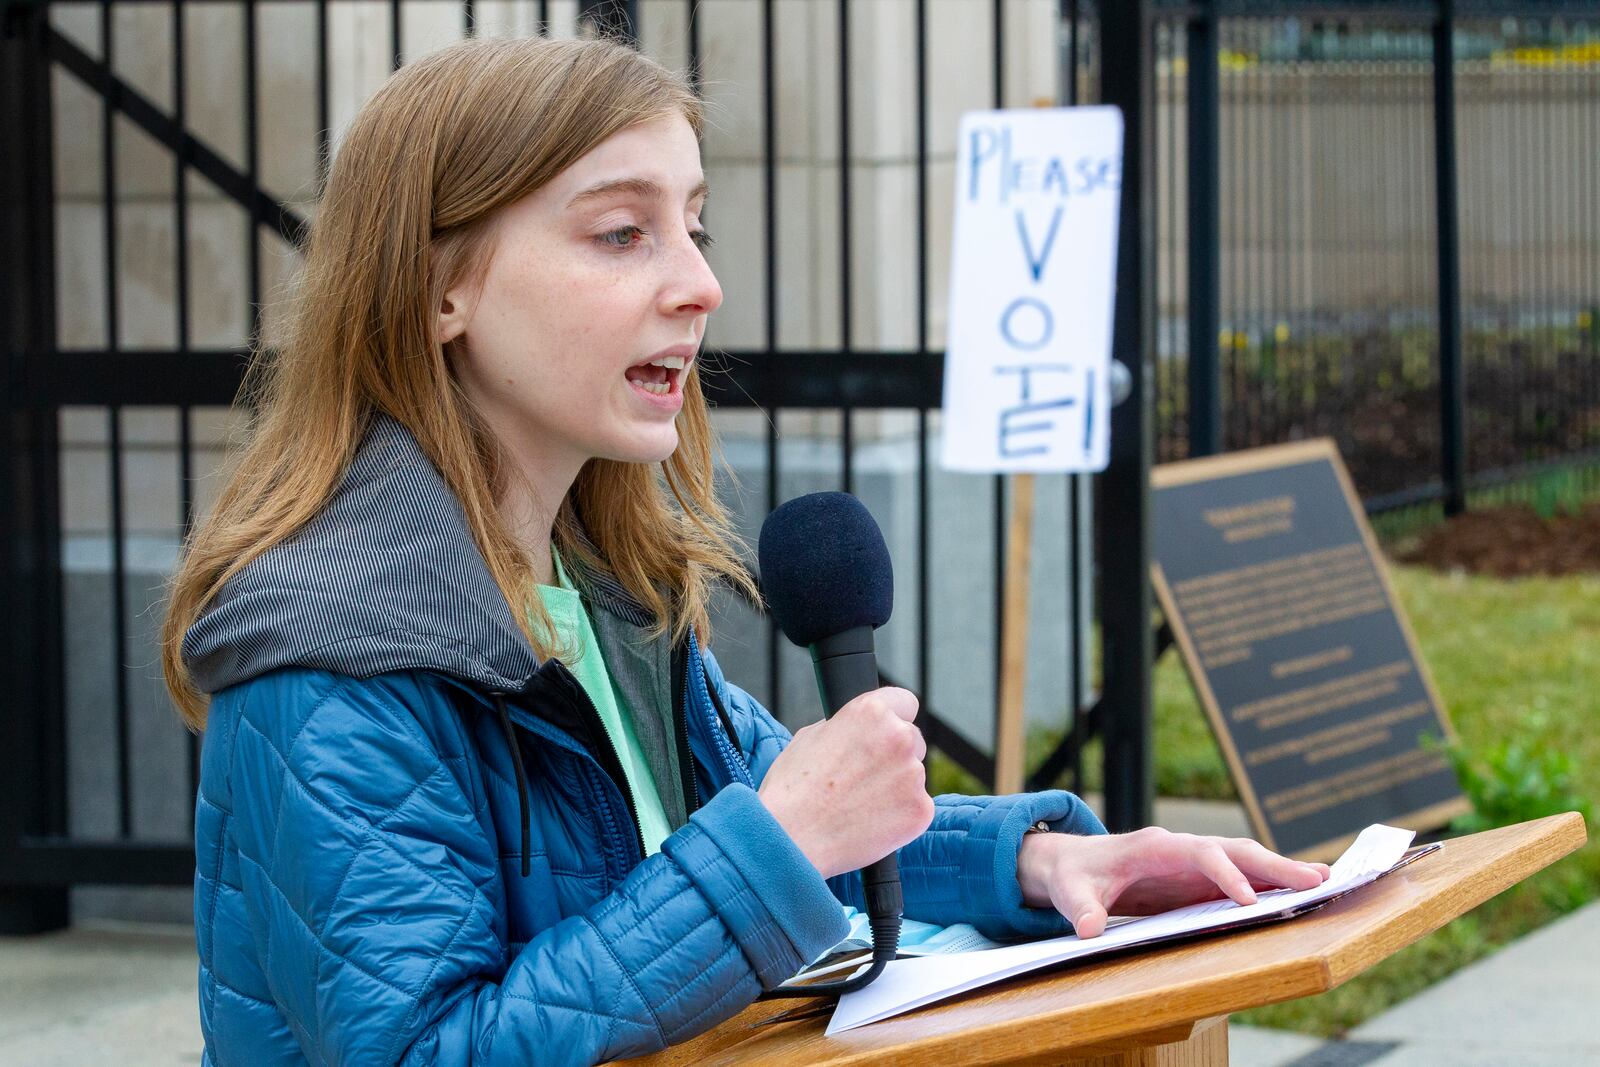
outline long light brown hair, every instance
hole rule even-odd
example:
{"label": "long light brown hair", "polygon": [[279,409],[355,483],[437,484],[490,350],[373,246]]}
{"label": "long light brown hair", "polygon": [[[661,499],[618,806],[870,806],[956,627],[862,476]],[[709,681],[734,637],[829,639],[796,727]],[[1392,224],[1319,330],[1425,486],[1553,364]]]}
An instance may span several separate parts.
{"label": "long light brown hair", "polygon": [[[495,509],[513,471],[487,426],[466,400],[436,334],[438,310],[447,288],[482,275],[490,250],[490,221],[494,213],[542,186],[609,136],[635,123],[671,114],[683,115],[699,137],[703,131],[703,110],[683,78],[620,43],[533,39],[463,41],[399,69],[359,111],[336,157],[309,238],[284,333],[271,352],[258,340],[242,397],[256,412],[251,432],[212,511],[191,533],[172,581],[162,640],[165,680],[185,722],[203,729],[208,700],[195,687],[180,655],[183,636],[225,583],[255,558],[304,527],[329,502],[375,414],[383,412],[407,427],[460,501],[472,535],[525,635],[542,658],[552,654],[550,622],[536,593],[532,566]],[[585,465],[558,511],[553,536],[562,556],[609,569],[657,619],[656,634],[709,636],[709,600],[713,585],[723,579],[755,594],[713,484],[715,444],[696,360],[685,379],[677,450],[658,466],[594,459]],[[577,531],[581,526],[598,552],[589,552]]]}

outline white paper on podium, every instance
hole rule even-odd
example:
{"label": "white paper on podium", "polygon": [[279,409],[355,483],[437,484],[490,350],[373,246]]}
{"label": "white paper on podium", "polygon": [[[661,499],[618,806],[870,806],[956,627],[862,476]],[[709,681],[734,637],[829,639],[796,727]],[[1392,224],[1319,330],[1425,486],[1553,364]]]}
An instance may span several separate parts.
{"label": "white paper on podium", "polygon": [[1330,876],[1320,887],[1299,891],[1284,889],[1261,892],[1255,905],[1240,905],[1225,898],[1111,925],[1100,937],[1082,941],[1075,935],[981,951],[891,961],[877,979],[864,989],[841,997],[826,1032],[830,1035],[883,1019],[1039,968],[1125,948],[1295,913],[1372,881],[1400,863],[1414,836],[1414,831],[1375,824],[1365,829],[1332,867]]}

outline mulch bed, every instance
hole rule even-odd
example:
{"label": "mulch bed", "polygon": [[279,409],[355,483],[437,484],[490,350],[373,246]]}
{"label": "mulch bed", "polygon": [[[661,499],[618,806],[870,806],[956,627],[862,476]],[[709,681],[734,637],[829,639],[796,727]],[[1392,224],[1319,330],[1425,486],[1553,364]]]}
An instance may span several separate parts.
{"label": "mulch bed", "polygon": [[1529,505],[1517,505],[1470,511],[1437,525],[1411,543],[1397,548],[1394,556],[1402,562],[1424,564],[1443,571],[1463,571],[1503,578],[1539,575],[1557,576],[1600,571],[1600,503],[1590,504],[1576,514],[1559,514],[1544,519]]}

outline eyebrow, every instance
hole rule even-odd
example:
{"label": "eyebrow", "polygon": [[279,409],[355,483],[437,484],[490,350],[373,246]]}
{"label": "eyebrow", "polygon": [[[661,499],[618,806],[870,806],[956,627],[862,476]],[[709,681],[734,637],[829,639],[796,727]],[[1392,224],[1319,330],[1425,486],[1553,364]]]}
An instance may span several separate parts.
{"label": "eyebrow", "polygon": [[[569,203],[569,207],[604,197],[621,194],[634,196],[644,199],[657,199],[665,197],[662,187],[652,180],[643,178],[623,178],[599,183],[576,194]],[[690,192],[686,202],[708,194],[709,190],[706,182],[702,179]]]}

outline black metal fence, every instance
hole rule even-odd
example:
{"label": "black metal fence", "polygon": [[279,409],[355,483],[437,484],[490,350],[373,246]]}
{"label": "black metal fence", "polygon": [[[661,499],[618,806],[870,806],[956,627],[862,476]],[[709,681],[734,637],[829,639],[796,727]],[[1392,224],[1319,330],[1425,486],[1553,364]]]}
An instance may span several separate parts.
{"label": "black metal fence", "polygon": [[1512,478],[1551,462],[1600,461],[1600,76],[1600,8],[1593,4],[1381,3],[1331,5],[1224,3],[1194,5],[1158,32],[1162,262],[1158,416],[1162,459],[1319,435],[1335,437],[1371,510],[1433,500],[1459,511],[1469,488]]}
{"label": "black metal fence", "polygon": [[[458,3],[454,0],[59,0],[3,4],[3,277],[6,402],[3,478],[7,704],[0,740],[15,770],[0,788],[0,926],[31,930],[64,922],[68,884],[186,885],[196,748],[168,709],[154,665],[162,579],[191,520],[208,505],[250,334],[273,331],[268,298],[285,280],[336,129],[387,69],[455,34],[571,32],[575,18],[626,35],[726,97],[747,155],[706,161],[721,201],[745,204],[738,218],[713,204],[725,288],[760,313],[711,335],[727,366],[713,390],[731,447],[743,450],[746,531],[784,497],[818,487],[854,489],[898,529],[899,608],[887,639],[886,673],[921,692],[931,742],[981,781],[991,778],[1007,481],[946,476],[934,466],[942,372],[942,132],[952,109],[1039,103],[1039,13],[1051,30],[1047,99],[1118,102],[1129,120],[1115,347],[1142,402],[1118,408],[1110,471],[1044,484],[1036,615],[1057,627],[1039,666],[1050,746],[1029,784],[1077,783],[1084,739],[1103,736],[1111,822],[1129,828],[1149,818],[1151,633],[1144,492],[1151,460],[1332,432],[1377,504],[1460,496],[1470,479],[1529,461],[1585,456],[1600,444],[1596,369],[1600,100],[1596,4],[1543,5],[1503,22],[1504,6],[1437,2],[1137,4],[800,0]],[[727,605],[728,633],[745,635],[743,682],[793,722],[807,668],[770,627]],[[784,43],[801,34],[825,62],[813,88],[832,102],[830,127],[783,95],[783,65],[813,62]],[[898,219],[893,278],[873,273],[875,217]],[[863,102],[897,91],[897,128],[864,125]],[[308,74],[300,86],[281,84],[271,60],[292,53]],[[793,144],[809,128],[813,155],[796,163]],[[1472,154],[1487,135],[1510,154]]]}
{"label": "black metal fence", "polygon": [[[780,259],[779,22],[810,15],[813,4],[521,4],[399,2],[75,3],[5,4],[5,144],[17,147],[5,166],[6,314],[7,429],[5,463],[8,636],[5,678],[15,712],[0,727],[18,772],[7,779],[0,835],[0,923],[11,929],[43,929],[66,920],[66,885],[185,885],[193,874],[189,826],[199,743],[180,729],[160,688],[156,643],[163,580],[185,532],[212,494],[250,335],[271,335],[270,296],[312,210],[341,105],[339,53],[354,66],[351,9],[382,36],[385,69],[438,41],[414,39],[411,26],[449,7],[458,33],[479,31],[493,14],[502,33],[570,32],[573,15],[604,31],[638,33],[656,21],[670,42],[643,40],[701,77],[700,35],[708,11],[735,20],[754,13],[761,100],[762,336],[756,344],[723,343],[729,362],[716,393],[723,408],[761,407],[761,512],[819,480],[816,469],[789,470],[784,424],[838,459],[821,481],[860,490],[856,426],[895,410],[909,414],[914,506],[911,597],[896,623],[912,651],[891,668],[925,694],[923,722],[933,744],[983,779],[993,772],[982,730],[955,728],[938,713],[933,545],[939,542],[931,471],[941,355],[931,342],[927,229],[918,228],[915,340],[905,349],[853,343],[852,240],[862,227],[853,210],[852,123],[850,56],[865,6],[839,3],[830,45],[837,63],[836,198],[838,285],[829,308],[835,341],[798,346],[785,336],[785,280]],[[269,44],[288,33],[309,57],[312,87],[301,142],[266,147],[274,126],[263,118],[297,102],[267,89]],[[937,219],[929,203],[927,4],[905,8],[911,30],[917,217]],[[993,562],[970,570],[998,590],[1003,579],[1004,482],[993,478],[979,494],[995,520],[962,554]],[[1065,617],[1084,615],[1088,572],[1077,540],[1088,516],[1084,482],[1061,497],[1071,563]],[[992,36],[983,88],[965,107],[1005,104],[1007,4],[977,10]],[[764,624],[765,664],[752,685],[782,714],[785,675],[801,677],[795,654]],[[1074,627],[1064,659],[1073,663],[1072,693],[1086,690],[1083,628]],[[960,677],[998,669],[988,636],[980,636]],[[282,164],[297,153],[317,165],[309,175]],[[232,57],[232,85],[216,77]],[[232,115],[218,124],[218,94]],[[1086,712],[1072,699],[1068,721]]]}

